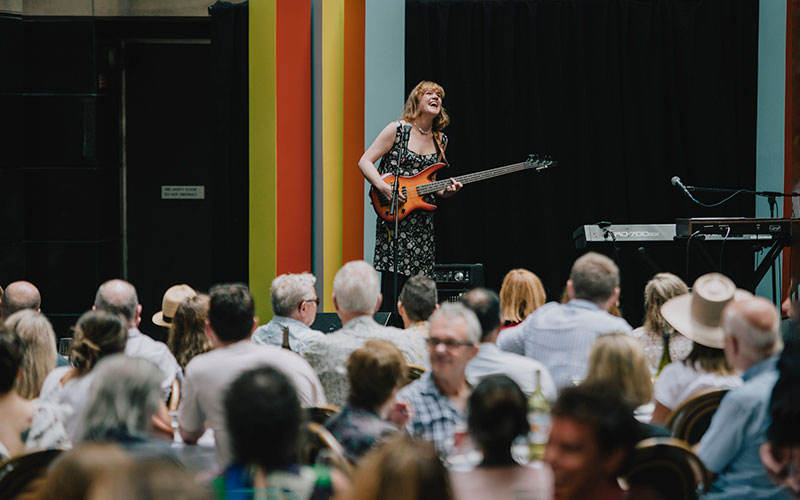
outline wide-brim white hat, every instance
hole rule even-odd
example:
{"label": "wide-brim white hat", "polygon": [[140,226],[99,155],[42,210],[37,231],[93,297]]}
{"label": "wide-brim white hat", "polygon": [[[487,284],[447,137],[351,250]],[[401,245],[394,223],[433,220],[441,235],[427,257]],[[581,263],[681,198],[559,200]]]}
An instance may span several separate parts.
{"label": "wide-brim white hat", "polygon": [[709,273],[698,278],[693,285],[692,292],[671,299],[662,305],[661,310],[662,317],[677,331],[691,340],[697,343],[708,347],[720,349],[724,348],[724,335],[721,325],[722,312],[726,305],[732,301],[752,297],[751,293],[742,289],[737,289],[732,280],[719,273]]}
{"label": "wide-brim white hat", "polygon": [[179,305],[185,300],[197,295],[194,289],[185,284],[171,286],[165,293],[162,300],[162,310],[154,314],[152,318],[152,322],[157,325],[165,327],[169,327]]}

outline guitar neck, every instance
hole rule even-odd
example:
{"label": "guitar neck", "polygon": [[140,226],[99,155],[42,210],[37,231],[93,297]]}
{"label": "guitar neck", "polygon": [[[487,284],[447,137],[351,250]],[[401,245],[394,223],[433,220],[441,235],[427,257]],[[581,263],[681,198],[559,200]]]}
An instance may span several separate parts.
{"label": "guitar neck", "polygon": [[[524,162],[522,162],[478,172],[471,173],[453,178],[462,184],[466,184],[484,180],[495,177],[504,175],[522,170],[526,167]],[[425,195],[439,191],[445,188],[451,184],[450,178],[446,180],[439,180],[426,184],[417,187],[417,191],[419,195]]]}

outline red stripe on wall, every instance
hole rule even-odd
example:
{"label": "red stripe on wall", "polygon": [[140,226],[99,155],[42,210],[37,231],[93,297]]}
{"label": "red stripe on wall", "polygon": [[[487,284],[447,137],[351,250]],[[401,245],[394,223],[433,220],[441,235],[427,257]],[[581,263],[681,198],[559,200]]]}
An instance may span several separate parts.
{"label": "red stripe on wall", "polygon": [[311,2],[287,0],[276,0],[276,38],[277,180],[277,227],[276,270],[277,274],[311,271],[312,152],[311,53]]}
{"label": "red stripe on wall", "polygon": [[343,142],[343,244],[342,255],[343,263],[363,258],[363,233],[364,181],[361,173],[357,166],[358,161],[364,151],[364,80],[365,0],[348,0],[345,5],[344,42]]}

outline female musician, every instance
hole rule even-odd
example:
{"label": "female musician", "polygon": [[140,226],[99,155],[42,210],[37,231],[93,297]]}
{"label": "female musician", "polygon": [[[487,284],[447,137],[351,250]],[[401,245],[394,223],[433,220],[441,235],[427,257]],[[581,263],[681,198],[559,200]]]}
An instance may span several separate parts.
{"label": "female musician", "polygon": [[[447,146],[447,137],[441,132],[449,123],[449,118],[442,105],[445,93],[441,85],[428,81],[421,81],[410,93],[404,107],[402,119],[391,123],[384,128],[359,160],[358,165],[365,178],[389,200],[392,196],[392,186],[382,179],[380,175],[395,172],[399,160],[399,175],[411,176],[438,162],[447,162],[444,153]],[[399,223],[398,248],[398,293],[408,276],[421,273],[432,277],[435,251],[434,240],[433,211],[415,210]],[[394,304],[388,299],[392,297],[393,250],[391,244],[395,225],[378,218],[376,232],[374,267],[382,273],[382,288],[385,310],[391,310]],[[452,179],[451,185],[435,193],[440,197],[450,197],[462,188],[462,184]],[[400,193],[399,204],[405,203],[406,198]],[[381,161],[378,169],[373,165],[380,157]],[[433,195],[424,201],[434,204]],[[403,157],[399,158],[402,150]]]}

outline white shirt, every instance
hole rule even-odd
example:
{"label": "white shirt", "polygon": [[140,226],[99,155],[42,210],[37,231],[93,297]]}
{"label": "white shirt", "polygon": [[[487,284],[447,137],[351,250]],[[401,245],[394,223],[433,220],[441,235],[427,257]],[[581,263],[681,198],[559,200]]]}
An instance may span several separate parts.
{"label": "white shirt", "polygon": [[554,383],[550,374],[546,367],[538,361],[517,354],[500,351],[494,342],[485,342],[480,344],[478,353],[468,364],[466,368],[466,378],[473,387],[484,377],[489,375],[500,374],[506,375],[516,382],[527,397],[535,391],[537,369],[541,372],[541,378],[542,390],[546,398],[551,402],[555,400],[557,395]]}
{"label": "white shirt", "polygon": [[424,366],[424,362],[414,345],[415,340],[406,331],[391,327],[385,327],[379,324],[369,315],[352,318],[341,329],[308,342],[308,349],[302,354],[314,368],[321,378],[327,396],[330,402],[341,407],[347,402],[349,387],[345,365],[351,353],[362,347],[367,340],[374,339],[383,339],[392,342],[402,353],[409,364]]}
{"label": "white shirt", "polygon": [[187,365],[178,417],[181,428],[191,432],[201,431],[207,423],[214,431],[218,464],[222,467],[227,466],[232,457],[228,434],[225,422],[224,394],[228,387],[242,372],[260,366],[269,365],[283,372],[295,386],[302,405],[306,407],[320,406],[327,403],[320,381],[309,364],[298,355],[281,348],[273,346],[255,344],[247,339],[195,356]]}
{"label": "white shirt", "polygon": [[685,365],[682,361],[671,363],[664,367],[654,385],[654,399],[669,409],[673,410],[691,396],[707,389],[732,389],[742,385],[742,378],[737,375],[720,375],[696,370],[694,367]]}
{"label": "white shirt", "polygon": [[62,416],[64,420],[64,427],[71,441],[75,442],[82,418],[88,403],[89,390],[94,377],[93,371],[79,377],[73,377],[62,386],[61,379],[72,369],[71,365],[56,368],[48,374],[43,384],[39,397],[43,401],[50,402],[65,406],[70,409],[71,413],[65,411]]}
{"label": "white shirt", "polygon": [[155,340],[139,331],[138,328],[132,328],[128,330],[128,337],[124,352],[127,356],[144,358],[152,362],[161,370],[165,377],[161,384],[164,401],[170,394],[173,382],[176,378],[181,382],[183,375],[180,366],[174,356],[165,344]]}

